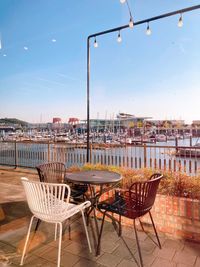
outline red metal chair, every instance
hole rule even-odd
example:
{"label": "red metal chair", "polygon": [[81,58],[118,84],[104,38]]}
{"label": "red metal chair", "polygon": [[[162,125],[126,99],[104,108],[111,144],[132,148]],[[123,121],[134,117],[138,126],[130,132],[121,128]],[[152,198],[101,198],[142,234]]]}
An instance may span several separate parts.
{"label": "red metal chair", "polygon": [[141,266],[143,266],[142,256],[141,253],[137,231],[135,221],[138,218],[141,225],[143,232],[144,228],[140,218],[149,212],[150,217],[157,240],[157,244],[161,249],[161,245],[159,239],[151,213],[151,209],[154,204],[157,191],[161,178],[164,176],[158,173],[154,173],[147,181],[143,182],[136,182],[131,185],[127,191],[122,190],[117,191],[114,197],[100,203],[98,205],[99,210],[103,213],[103,217],[99,236],[98,240],[97,253],[98,254],[100,247],[101,237],[103,229],[105,217],[107,214],[109,217],[109,212],[111,212],[119,215],[119,235],[121,235],[121,216],[124,216],[128,218],[133,219],[134,230],[136,238],[136,240],[140,261]]}

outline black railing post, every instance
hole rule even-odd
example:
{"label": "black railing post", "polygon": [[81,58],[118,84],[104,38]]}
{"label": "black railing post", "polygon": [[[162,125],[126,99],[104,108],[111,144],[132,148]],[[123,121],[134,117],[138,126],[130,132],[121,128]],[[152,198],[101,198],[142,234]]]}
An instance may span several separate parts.
{"label": "black railing post", "polygon": [[48,155],[47,153],[47,159],[49,163],[50,161],[50,142],[48,140],[48,153],[47,151]]}
{"label": "black railing post", "polygon": [[17,143],[16,139],[14,143],[14,147],[15,155],[14,153],[15,157],[15,168],[17,168],[18,164],[18,154],[17,147]]}
{"label": "black railing post", "polygon": [[190,136],[190,146],[192,146],[192,136]]}
{"label": "black railing post", "polygon": [[175,140],[176,154],[178,151],[178,137],[176,137]]}
{"label": "black railing post", "polygon": [[147,148],[145,143],[144,145],[144,168],[146,168],[147,162],[147,150],[146,152]]}

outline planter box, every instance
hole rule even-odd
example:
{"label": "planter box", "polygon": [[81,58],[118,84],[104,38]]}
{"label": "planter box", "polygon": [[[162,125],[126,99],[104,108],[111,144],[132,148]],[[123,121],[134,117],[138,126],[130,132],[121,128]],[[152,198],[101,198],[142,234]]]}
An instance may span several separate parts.
{"label": "planter box", "polygon": [[[198,241],[200,241],[200,201],[186,198],[173,197],[169,196],[161,195],[158,194],[152,211],[153,216],[157,229],[162,232],[166,234],[171,235],[175,237],[183,238]],[[146,219],[144,216],[144,222]]]}
{"label": "planter box", "polygon": [[[182,238],[200,242],[200,201],[191,199],[175,197],[162,195],[157,194],[156,200],[151,212],[152,212],[153,217],[157,230],[169,236],[178,238]],[[147,227],[151,225],[150,219],[148,214],[141,218],[147,228],[151,229],[153,228]],[[122,217],[122,224],[132,226],[133,224],[132,220]],[[112,192],[109,192],[101,197],[101,201],[112,195]]]}

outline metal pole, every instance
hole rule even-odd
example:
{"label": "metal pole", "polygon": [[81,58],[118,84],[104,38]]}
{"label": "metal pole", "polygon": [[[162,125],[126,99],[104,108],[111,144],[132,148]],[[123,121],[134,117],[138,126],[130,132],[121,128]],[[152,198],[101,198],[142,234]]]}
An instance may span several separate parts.
{"label": "metal pole", "polygon": [[[129,24],[125,25],[110,29],[100,32],[95,33],[88,36],[87,41],[87,162],[90,162],[90,138],[89,140],[90,132],[90,39],[95,37],[122,30],[126,28],[129,28]],[[167,13],[157,16],[153,17],[143,20],[135,22],[134,23],[134,27],[138,25],[139,25],[153,21],[162,19],[168,17],[173,16],[179,14],[181,14],[195,10],[200,9],[200,5],[195,5],[197,6],[192,6],[187,8],[181,9],[171,12]],[[130,8],[128,5],[129,9],[129,13],[130,12]],[[130,14],[132,17],[131,13]]]}
{"label": "metal pole", "polygon": [[87,156],[86,161],[87,163],[90,162],[90,37],[88,37],[87,40]]}

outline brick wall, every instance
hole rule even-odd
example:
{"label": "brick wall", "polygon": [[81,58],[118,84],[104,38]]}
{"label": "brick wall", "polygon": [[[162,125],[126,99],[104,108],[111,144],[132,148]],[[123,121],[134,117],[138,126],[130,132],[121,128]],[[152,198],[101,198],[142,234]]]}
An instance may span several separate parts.
{"label": "brick wall", "polygon": [[[200,241],[200,201],[184,198],[174,197],[162,195],[157,194],[156,200],[154,205],[152,209],[152,213],[155,224],[158,231],[162,232],[166,235],[172,236],[177,238],[181,238],[188,239],[196,241]],[[147,227],[151,225],[150,219],[148,214],[141,219]],[[122,219],[122,224],[133,225],[133,221],[124,217]],[[101,198],[101,200],[105,199],[113,193],[109,192]]]}
{"label": "brick wall", "polygon": [[184,238],[193,240],[200,241],[200,201],[184,198],[174,197],[161,195],[157,195],[156,200],[154,206],[152,210],[153,217],[158,230],[174,237]]}

